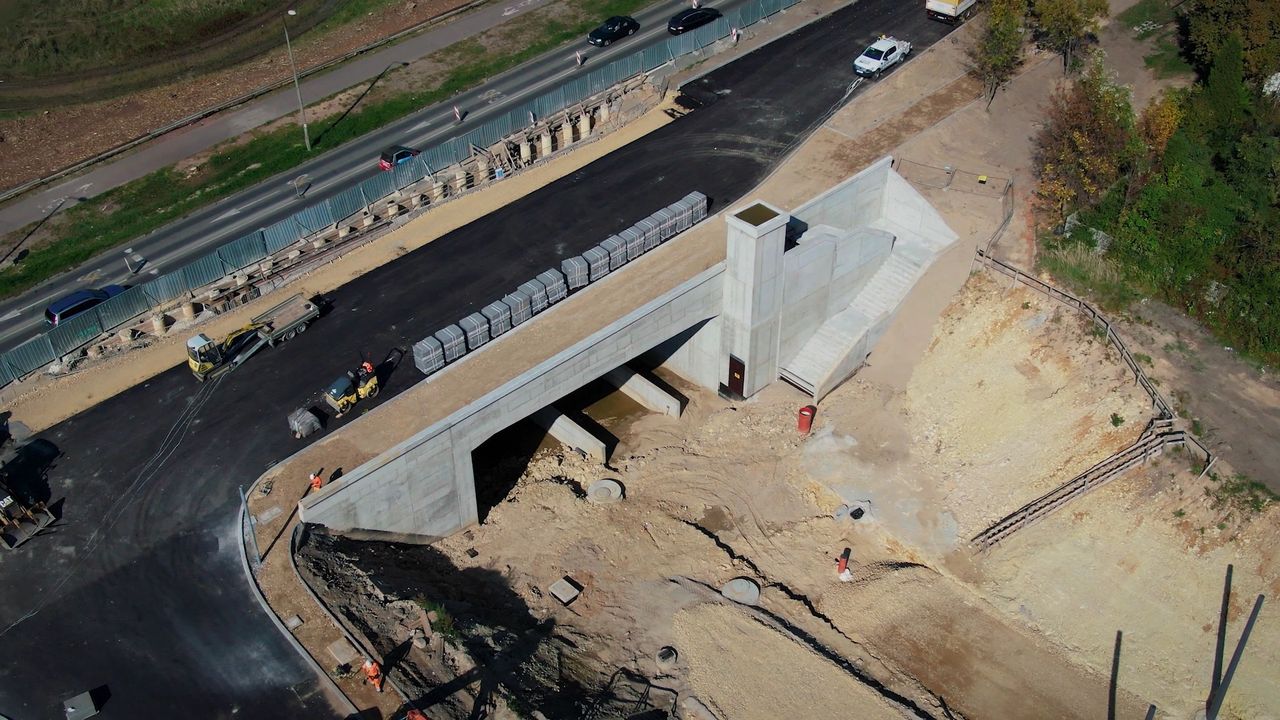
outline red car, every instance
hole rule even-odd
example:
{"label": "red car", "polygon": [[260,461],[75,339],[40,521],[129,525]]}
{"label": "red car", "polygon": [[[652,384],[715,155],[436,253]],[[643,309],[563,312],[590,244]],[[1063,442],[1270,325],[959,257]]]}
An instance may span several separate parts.
{"label": "red car", "polygon": [[387,171],[410,160],[420,154],[419,150],[402,146],[393,146],[382,151],[379,161],[379,166],[382,170]]}

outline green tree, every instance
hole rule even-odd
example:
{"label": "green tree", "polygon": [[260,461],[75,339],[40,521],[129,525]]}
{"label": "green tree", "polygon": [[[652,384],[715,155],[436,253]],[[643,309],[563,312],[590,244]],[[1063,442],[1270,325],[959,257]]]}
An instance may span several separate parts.
{"label": "green tree", "polygon": [[1064,72],[1070,71],[1073,56],[1084,39],[1097,32],[1100,19],[1109,13],[1108,0],[1034,0],[1034,10],[1039,34],[1046,45],[1063,56]]}
{"label": "green tree", "polygon": [[1034,160],[1039,180],[1036,191],[1040,210],[1056,223],[1072,210],[1093,205],[1113,186],[1140,153],[1142,145],[1137,131],[1128,89],[1115,83],[1106,70],[1102,53],[1094,54],[1081,78],[1051,94],[1046,113],[1046,120],[1034,139]]}
{"label": "green tree", "polygon": [[1203,73],[1215,62],[1220,50],[1230,36],[1236,35],[1241,43],[1245,77],[1252,83],[1260,83],[1272,74],[1280,71],[1280,3],[1273,0],[1193,0],[1185,11],[1188,50]]}
{"label": "green tree", "polygon": [[983,83],[988,110],[997,93],[1009,83],[1023,59],[1022,23],[1027,11],[1026,0],[992,0],[985,17],[985,25],[978,43],[970,48],[969,56],[974,72]]}

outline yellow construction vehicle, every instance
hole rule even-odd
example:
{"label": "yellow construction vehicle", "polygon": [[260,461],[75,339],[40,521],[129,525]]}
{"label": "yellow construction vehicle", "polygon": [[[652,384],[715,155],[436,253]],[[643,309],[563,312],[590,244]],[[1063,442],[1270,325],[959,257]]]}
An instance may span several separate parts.
{"label": "yellow construction vehicle", "polygon": [[236,367],[263,347],[287,340],[305,331],[308,323],[319,315],[320,310],[316,303],[305,299],[299,293],[255,317],[245,326],[216,341],[201,333],[187,340],[188,364],[197,380],[203,381],[210,377],[215,377]]}
{"label": "yellow construction vehicle", "polygon": [[349,371],[331,384],[325,393],[326,401],[336,412],[336,416],[340,417],[356,405],[359,400],[376,397],[379,391],[379,387],[377,374],[371,363],[365,361],[357,371]]}

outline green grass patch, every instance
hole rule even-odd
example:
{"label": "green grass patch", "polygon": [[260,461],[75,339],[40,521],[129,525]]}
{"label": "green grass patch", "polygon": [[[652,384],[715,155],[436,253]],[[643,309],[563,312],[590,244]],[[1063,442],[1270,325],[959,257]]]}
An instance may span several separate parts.
{"label": "green grass patch", "polygon": [[1168,78],[1194,74],[1195,70],[1185,59],[1178,41],[1178,33],[1176,29],[1168,28],[1159,34],[1153,43],[1154,51],[1144,57],[1144,64],[1159,78]]}
{"label": "green grass patch", "polygon": [[[109,249],[119,247],[203,207],[295,167],[321,151],[328,150],[391,123],[426,106],[440,102],[586,33],[603,17],[633,12],[646,4],[646,0],[589,0],[576,4],[578,20],[571,22],[530,13],[494,30],[504,41],[516,36],[533,40],[514,52],[491,52],[477,39],[469,38],[439,51],[451,67],[432,88],[398,94],[359,107],[348,114],[312,124],[313,152],[309,157],[302,144],[299,126],[292,124],[255,134],[250,141],[236,145],[226,143],[190,178],[181,177],[174,169],[165,169],[126,184],[60,214],[51,227],[49,240],[29,253],[21,262],[0,271],[0,297],[12,297]],[[510,42],[497,42],[497,46],[510,47]],[[31,227],[19,231],[19,238]]]}
{"label": "green grass patch", "polygon": [[1125,423],[1125,419],[1117,413],[1113,412],[1110,417],[1110,422],[1113,427],[1119,427]]}
{"label": "green grass patch", "polygon": [[448,641],[455,645],[459,643],[461,639],[460,631],[456,625],[452,616],[441,603],[419,596],[413,601],[426,612],[435,612],[437,616],[436,621],[431,623],[432,633],[441,635]]}
{"label": "green grass patch", "polygon": [[1270,504],[1280,500],[1280,496],[1265,485],[1238,473],[1229,478],[1223,479],[1215,473],[1210,473],[1211,484],[1205,488],[1205,494],[1213,500],[1211,506],[1215,509],[1225,508],[1245,514],[1257,514],[1265,510]]}
{"label": "green grass patch", "polygon": [[1040,259],[1040,265],[1073,289],[1087,293],[1106,311],[1123,311],[1141,296],[1138,290],[1112,261],[1093,253],[1089,247],[1075,242],[1050,242]]}
{"label": "green grass patch", "polygon": [[1140,27],[1144,29],[1136,31],[1138,37],[1143,38],[1151,36],[1155,31],[1145,29],[1151,25],[1164,26],[1174,21],[1174,11],[1166,0],[1142,0],[1117,16],[1119,20],[1131,29]]}

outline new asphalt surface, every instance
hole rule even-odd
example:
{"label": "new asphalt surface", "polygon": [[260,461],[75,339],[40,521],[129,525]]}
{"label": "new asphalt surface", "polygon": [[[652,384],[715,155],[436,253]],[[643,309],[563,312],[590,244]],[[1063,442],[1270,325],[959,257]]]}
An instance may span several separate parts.
{"label": "new asphalt surface", "polygon": [[[174,368],[53,428],[41,436],[63,452],[44,476],[33,479],[39,490],[60,504],[62,519],[55,530],[0,558],[0,643],[10,661],[0,679],[0,714],[17,718],[58,718],[62,699],[105,683],[111,692],[103,718],[312,718],[333,716],[315,678],[252,600],[237,555],[239,488],[303,446],[286,430],[286,413],[304,403],[319,401],[321,389],[368,354],[376,361],[505,294],[517,284],[696,189],[709,195],[714,212],[736,201],[766,175],[779,159],[846,97],[854,56],[880,32],[909,39],[922,51],[950,29],[928,21],[918,4],[892,0],[863,0],[685,86],[688,95],[702,106],[645,138],[345,286],[332,295],[332,310],[299,338],[262,354],[214,384],[198,385],[184,367]],[[421,378],[408,360],[384,371],[385,390],[370,409]]]}

